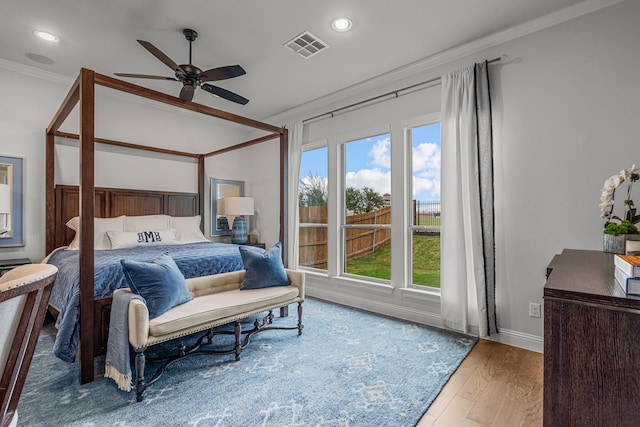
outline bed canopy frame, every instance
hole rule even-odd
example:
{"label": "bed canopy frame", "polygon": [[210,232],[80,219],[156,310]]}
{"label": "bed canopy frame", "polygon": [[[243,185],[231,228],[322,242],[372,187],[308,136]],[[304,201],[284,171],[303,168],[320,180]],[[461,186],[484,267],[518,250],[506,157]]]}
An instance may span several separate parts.
{"label": "bed canopy frame", "polygon": [[[94,170],[95,144],[98,143],[193,158],[197,161],[197,194],[195,212],[200,213],[204,222],[205,158],[279,138],[279,158],[280,166],[279,187],[280,191],[279,206],[279,240],[285,244],[285,239],[287,180],[288,130],[248,118],[178,98],[82,68],[79,74],[46,130],[46,253],[53,251],[60,240],[60,228],[56,223],[55,150],[56,136],[79,140],[80,181],[78,190],[79,202],[79,230],[80,234],[79,267],[80,293],[80,381],[84,384],[97,379],[94,360],[97,355],[94,339],[94,327],[97,321],[94,300],[94,238],[95,195]],[[95,84],[191,111],[268,132],[267,135],[235,145],[205,153],[191,153],[98,138],[94,135],[95,125]],[[79,102],[80,126],[78,135],[59,131],[61,126]]]}

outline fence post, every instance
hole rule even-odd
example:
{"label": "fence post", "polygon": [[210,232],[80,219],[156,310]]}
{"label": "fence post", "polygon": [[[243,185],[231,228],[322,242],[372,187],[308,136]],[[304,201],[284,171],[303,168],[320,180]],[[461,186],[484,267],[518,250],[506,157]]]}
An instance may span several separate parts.
{"label": "fence post", "polygon": [[[375,253],[376,243],[376,234],[377,230],[375,227],[373,230],[373,234],[372,251],[370,252]],[[377,211],[378,210],[374,211],[373,224],[376,225],[377,225]]]}
{"label": "fence post", "polygon": [[413,215],[413,225],[418,225],[417,206],[417,202],[414,198],[412,201]]}

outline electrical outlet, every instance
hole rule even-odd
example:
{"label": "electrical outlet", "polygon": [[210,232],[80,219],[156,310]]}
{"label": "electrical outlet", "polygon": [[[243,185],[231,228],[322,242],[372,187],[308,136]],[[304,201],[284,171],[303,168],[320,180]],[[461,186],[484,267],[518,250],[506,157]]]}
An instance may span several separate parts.
{"label": "electrical outlet", "polygon": [[540,318],[541,316],[541,305],[537,303],[530,303],[529,306],[529,313],[530,317]]}

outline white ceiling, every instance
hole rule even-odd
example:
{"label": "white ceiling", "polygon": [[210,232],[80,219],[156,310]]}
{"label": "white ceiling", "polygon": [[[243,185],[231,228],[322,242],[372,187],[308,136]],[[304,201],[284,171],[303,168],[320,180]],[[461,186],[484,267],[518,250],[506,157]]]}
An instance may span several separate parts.
{"label": "white ceiling", "polygon": [[[248,75],[214,83],[251,100],[245,107],[214,97],[200,89],[196,90],[195,102],[261,120],[416,61],[577,4],[583,0],[341,0],[238,0],[234,1],[206,0],[2,0],[0,6],[0,58],[75,79],[82,66],[110,76],[115,72],[172,76],[172,71],[137,43],[136,38],[150,42],[179,64],[188,63],[188,44],[181,31],[185,28],[193,28],[200,34],[193,46],[193,64],[203,69],[240,63]],[[306,29],[328,44],[330,48],[308,59],[303,59],[282,45]],[[136,79],[124,79],[134,83],[178,96],[181,86],[179,82]],[[352,32],[338,33],[330,28],[332,18],[348,15],[354,22]],[[37,38],[32,34],[37,28],[58,34],[60,42],[52,45]],[[38,62],[28,56],[40,55]],[[51,63],[42,63],[43,58]]]}

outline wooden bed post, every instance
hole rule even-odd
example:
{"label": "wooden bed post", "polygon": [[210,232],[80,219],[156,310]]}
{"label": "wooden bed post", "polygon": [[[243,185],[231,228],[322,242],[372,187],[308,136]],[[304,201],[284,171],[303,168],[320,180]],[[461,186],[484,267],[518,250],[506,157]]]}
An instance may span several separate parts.
{"label": "wooden bed post", "polygon": [[71,112],[79,100],[79,96],[80,75],[74,82],[66,96],[46,130],[45,167],[45,174],[46,210],[45,214],[46,236],[46,254],[50,253],[55,247],[56,236],[55,217],[55,213],[54,209],[55,203],[55,134]]}
{"label": "wooden bed post", "polygon": [[94,176],[94,155],[95,145],[94,138],[95,100],[94,72],[87,69],[81,69],[80,98],[80,168],[81,172],[80,181],[80,222],[79,226],[80,238],[79,265],[80,295],[80,340],[79,344],[81,363],[80,383],[84,384],[94,380],[94,345],[93,341],[94,327],[94,207],[95,199]]}
{"label": "wooden bed post", "polygon": [[55,174],[55,138],[53,134],[46,132],[45,163],[45,232],[46,238],[45,253],[48,254],[52,252],[55,247]]}
{"label": "wooden bed post", "polygon": [[279,241],[282,242],[282,255],[286,261],[287,246],[288,244],[287,238],[288,220],[287,208],[288,204],[288,129],[282,127],[280,135],[280,195],[279,218],[280,222]]}
{"label": "wooden bed post", "polygon": [[197,159],[198,163],[198,172],[197,183],[199,199],[198,204],[198,210],[201,217],[200,229],[204,234],[204,220],[205,212],[204,207],[205,197],[204,193],[205,189],[205,167],[204,163],[205,157],[202,155],[198,155]]}

